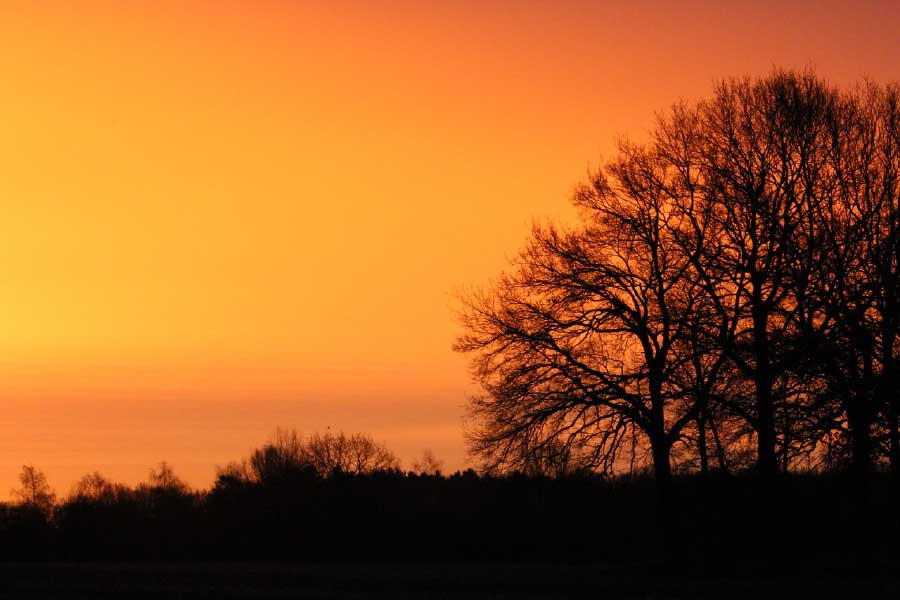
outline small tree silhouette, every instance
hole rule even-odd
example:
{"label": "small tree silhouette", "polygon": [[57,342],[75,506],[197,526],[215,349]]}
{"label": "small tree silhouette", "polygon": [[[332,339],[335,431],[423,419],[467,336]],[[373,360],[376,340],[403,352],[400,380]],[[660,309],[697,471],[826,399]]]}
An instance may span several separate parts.
{"label": "small tree silhouette", "polygon": [[102,475],[97,471],[85,475],[74,484],[70,496],[73,499],[98,500],[111,490],[112,484]]}
{"label": "small tree silhouette", "polygon": [[56,496],[52,489],[48,483],[45,474],[32,465],[23,465],[22,470],[19,476],[20,487],[12,490],[12,495],[19,500],[21,504],[34,507],[45,513],[51,512],[55,501]]}
{"label": "small tree silhouette", "polygon": [[412,464],[412,468],[413,472],[423,475],[440,475],[443,465],[443,461],[437,458],[431,449],[425,449],[421,458]]}
{"label": "small tree silhouette", "polygon": [[398,469],[401,462],[385,445],[375,441],[370,435],[359,433],[348,435],[343,432],[335,433],[327,432],[323,434],[316,433],[312,435],[305,446],[305,452],[309,461],[321,475],[326,476],[336,471],[356,474],[376,471]]}
{"label": "small tree silhouette", "polygon": [[156,469],[151,469],[149,476],[149,483],[151,488],[169,491],[180,492],[186,492],[188,487],[175,473],[172,467],[165,461],[161,461]]}

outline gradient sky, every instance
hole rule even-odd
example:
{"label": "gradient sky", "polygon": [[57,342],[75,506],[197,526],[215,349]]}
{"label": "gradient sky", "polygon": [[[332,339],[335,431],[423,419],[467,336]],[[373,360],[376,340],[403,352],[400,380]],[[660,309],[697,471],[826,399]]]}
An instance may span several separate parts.
{"label": "gradient sky", "polygon": [[58,492],[66,493],[76,477],[92,469],[129,484],[145,479],[151,465],[164,458],[192,485],[209,486],[216,465],[241,457],[279,426],[371,432],[408,462],[429,447],[452,469],[465,465],[461,420],[469,382],[464,359],[449,351],[456,332],[453,293],[497,274],[522,243],[533,219],[569,220],[568,194],[589,168],[611,155],[617,134],[641,138],[658,111],[680,98],[704,97],[717,77],[765,74],[772,66],[811,67],[835,82],[900,79],[900,5],[893,3],[560,2],[309,2],[280,0],[0,2],[0,401],[0,496],[15,484],[19,467],[28,461],[43,469]]}

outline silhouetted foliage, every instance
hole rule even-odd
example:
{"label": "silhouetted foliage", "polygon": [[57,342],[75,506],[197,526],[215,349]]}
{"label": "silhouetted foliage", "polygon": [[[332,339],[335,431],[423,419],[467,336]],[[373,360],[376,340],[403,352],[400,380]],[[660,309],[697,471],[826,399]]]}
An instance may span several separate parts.
{"label": "silhouetted foliage", "polygon": [[[607,477],[582,473],[554,478],[538,475],[480,475],[471,470],[452,474],[403,472],[390,470],[351,474],[336,470],[326,477],[307,470],[302,478],[254,480],[223,470],[211,491],[197,492],[178,486],[121,486],[93,473],[81,481],[71,495],[48,514],[30,505],[0,506],[0,534],[5,542],[0,553],[4,559],[85,561],[164,560],[299,560],[305,562],[456,562],[461,561],[600,562],[610,565],[659,563],[666,558],[652,514],[656,501],[652,479],[640,474]],[[672,533],[678,541],[678,568],[733,575],[799,570],[856,569],[861,556],[869,567],[889,566],[898,559],[892,537],[899,533],[891,513],[886,478],[875,476],[865,509],[883,524],[862,553],[854,544],[858,513],[853,488],[855,479],[834,475],[804,475],[780,479],[775,486],[782,503],[759,508],[762,493],[754,476],[725,477],[710,473],[709,479],[675,475],[672,481]],[[755,552],[760,546],[769,548],[763,559]],[[775,539],[791,542],[771,545]]]}
{"label": "silhouetted foliage", "polygon": [[155,469],[151,469],[149,476],[149,484],[150,488],[161,492],[174,493],[185,493],[189,487],[174,473],[173,467],[163,460]]}
{"label": "silhouetted foliage", "polygon": [[323,434],[314,433],[305,444],[306,457],[320,475],[326,475],[334,471],[356,474],[398,469],[400,464],[395,455],[382,444],[378,443],[365,433],[350,434],[327,432]]}
{"label": "silhouetted foliage", "polygon": [[12,490],[13,495],[24,507],[47,514],[51,512],[56,496],[49,485],[43,472],[31,465],[24,465],[19,476],[20,487]]}
{"label": "silhouetted foliage", "polygon": [[442,474],[443,462],[436,457],[431,449],[424,450],[421,458],[412,464],[412,472],[421,475],[428,475],[437,476]]}
{"label": "silhouetted foliage", "polygon": [[576,190],[573,201],[581,213],[581,225],[570,229],[538,225],[513,267],[488,289],[463,296],[462,322],[466,329],[454,348],[472,356],[472,372],[485,391],[470,401],[472,451],[488,469],[519,470],[533,456],[574,455],[593,472],[619,473],[650,464],[663,496],[674,464],[677,470],[736,472],[751,466],[770,484],[778,473],[849,467],[863,475],[886,460],[900,473],[896,373],[900,251],[900,87],[873,84],[842,90],[807,72],[776,71],[764,78],[731,80],[718,84],[712,97],[694,104],[680,103],[661,115],[646,144],[620,142],[618,155]]}

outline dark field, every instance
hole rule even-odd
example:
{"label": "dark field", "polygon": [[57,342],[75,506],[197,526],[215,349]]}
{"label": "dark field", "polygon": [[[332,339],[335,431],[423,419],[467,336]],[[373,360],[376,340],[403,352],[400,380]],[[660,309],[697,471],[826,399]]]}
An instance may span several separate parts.
{"label": "dark field", "polygon": [[7,564],[0,567],[5,584],[0,598],[340,598],[515,598],[538,599],[591,597],[598,598],[891,598],[900,595],[900,580],[894,574],[875,577],[859,577],[838,575],[722,578],[696,578],[650,572],[645,569],[589,566],[512,565],[317,565],[311,566],[260,564],[87,564],[53,563],[49,564]]}

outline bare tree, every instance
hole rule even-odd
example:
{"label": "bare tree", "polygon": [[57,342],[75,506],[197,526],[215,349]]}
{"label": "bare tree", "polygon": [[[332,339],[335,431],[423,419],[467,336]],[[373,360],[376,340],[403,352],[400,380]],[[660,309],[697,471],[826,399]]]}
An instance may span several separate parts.
{"label": "bare tree", "polygon": [[304,449],[304,456],[319,474],[325,476],[335,472],[358,474],[384,470],[399,469],[400,463],[396,456],[384,445],[375,441],[370,435],[359,433],[351,434],[327,432],[323,434],[317,433],[309,437]]}
{"label": "bare tree", "polygon": [[298,476],[304,473],[314,473],[325,478],[334,472],[357,474],[383,470],[399,469],[400,461],[385,445],[375,441],[371,436],[360,433],[348,435],[342,432],[314,433],[305,440],[296,430],[287,430],[278,428],[270,442],[253,451],[246,465],[233,464],[228,475],[239,478],[244,476],[257,481],[275,481]]}
{"label": "bare tree", "polygon": [[111,482],[97,471],[85,475],[74,484],[70,495],[70,499],[83,499],[96,501],[111,496],[114,491],[115,487]]}
{"label": "bare tree", "polygon": [[854,470],[862,476],[871,469],[878,445],[873,430],[881,421],[887,434],[887,454],[895,471],[898,463],[897,398],[895,379],[897,329],[900,323],[897,307],[900,300],[900,207],[900,90],[895,86],[881,87],[871,83],[842,97],[841,109],[834,120],[831,136],[834,146],[829,163],[834,184],[829,196],[820,198],[812,215],[817,271],[809,281],[810,296],[818,302],[814,337],[820,351],[815,354],[822,378],[828,385],[824,395],[831,427],[839,439],[847,439],[846,450]]}
{"label": "bare tree", "polygon": [[49,513],[52,509],[56,498],[55,494],[48,483],[45,474],[32,465],[23,465],[22,470],[19,476],[20,487],[12,490],[12,495],[18,499],[22,504],[34,507],[45,513]]}
{"label": "bare tree", "polygon": [[691,331],[687,315],[695,313],[703,295],[703,288],[691,277],[692,265],[684,246],[693,238],[680,235],[692,204],[683,197],[693,193],[697,174],[674,163],[655,147],[621,143],[619,157],[577,190],[574,201],[582,211],[583,227],[569,233],[553,227],[535,227],[530,243],[520,256],[514,272],[503,275],[492,290],[464,298],[462,321],[467,332],[456,341],[455,350],[473,354],[473,373],[487,393],[471,400],[470,408],[479,427],[469,434],[475,452],[490,463],[518,467],[535,455],[567,454],[579,457],[593,467],[609,472],[625,454],[631,462],[647,445],[661,496],[665,497],[671,477],[670,450],[704,407],[675,383],[674,374],[684,366],[678,347],[687,343]]}
{"label": "bare tree", "polygon": [[730,360],[753,385],[752,403],[745,408],[734,404],[756,431],[758,469],[769,478],[778,470],[775,390],[779,377],[789,375],[799,357],[790,341],[797,335],[797,324],[806,308],[795,284],[811,268],[808,245],[804,242],[802,226],[811,201],[818,197],[829,152],[829,126],[836,94],[812,74],[779,72],[759,81],[733,80],[719,85],[713,98],[701,106],[703,138],[704,180],[701,201],[710,207],[701,212],[712,217],[704,226],[702,251],[691,256],[699,281],[705,284],[710,299],[728,324],[723,341]]}
{"label": "bare tree", "polygon": [[247,472],[255,481],[271,482],[292,477],[305,470],[314,468],[302,438],[295,430],[287,430],[278,428],[270,442],[252,452],[247,468],[237,467],[242,471]]}
{"label": "bare tree", "polygon": [[438,459],[431,449],[427,449],[423,451],[422,457],[412,464],[412,468],[413,472],[423,475],[430,475],[435,476],[440,475],[443,465],[443,461]]}
{"label": "bare tree", "polygon": [[151,488],[155,489],[178,492],[184,492],[188,491],[188,487],[175,473],[172,467],[165,461],[161,461],[158,466],[150,471],[149,478],[149,484]]}
{"label": "bare tree", "polygon": [[572,230],[538,226],[514,266],[489,289],[463,297],[462,321],[465,331],[454,348],[472,356],[472,372],[485,391],[471,400],[470,448],[490,466],[518,468],[534,457],[584,457],[592,468],[612,470],[649,452],[661,491],[668,485],[673,447],[679,444],[678,458],[708,471],[711,446],[722,470],[745,463],[752,443],[758,471],[768,479],[796,464],[811,468],[834,448],[834,423],[846,417],[861,461],[871,453],[871,427],[884,422],[892,457],[900,451],[900,398],[893,385],[900,291],[900,245],[897,241],[898,103],[895,89],[844,95],[811,73],[776,71],[763,79],[723,81],[710,99],[693,105],[681,103],[660,117],[647,145],[620,144],[618,157],[577,190],[575,202],[582,212],[582,225]]}

